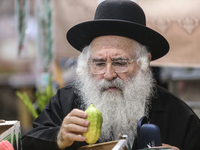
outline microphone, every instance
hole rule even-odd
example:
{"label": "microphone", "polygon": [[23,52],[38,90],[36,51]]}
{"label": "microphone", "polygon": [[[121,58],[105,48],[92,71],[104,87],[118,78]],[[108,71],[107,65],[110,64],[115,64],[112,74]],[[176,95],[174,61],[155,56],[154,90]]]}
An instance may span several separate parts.
{"label": "microphone", "polygon": [[158,126],[154,124],[151,124],[147,122],[147,118],[148,117],[144,116],[139,120],[137,127],[138,144],[138,147],[139,149],[150,148],[154,146],[162,146],[162,142],[160,134],[160,130]]}

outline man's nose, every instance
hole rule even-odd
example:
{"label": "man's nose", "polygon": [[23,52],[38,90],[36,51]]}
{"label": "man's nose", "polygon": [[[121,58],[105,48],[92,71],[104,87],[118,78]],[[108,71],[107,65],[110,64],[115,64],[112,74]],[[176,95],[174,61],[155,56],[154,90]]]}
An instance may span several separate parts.
{"label": "man's nose", "polygon": [[107,64],[106,68],[106,72],[104,74],[104,78],[107,80],[112,80],[116,78],[117,78],[117,74],[113,69],[111,64]]}

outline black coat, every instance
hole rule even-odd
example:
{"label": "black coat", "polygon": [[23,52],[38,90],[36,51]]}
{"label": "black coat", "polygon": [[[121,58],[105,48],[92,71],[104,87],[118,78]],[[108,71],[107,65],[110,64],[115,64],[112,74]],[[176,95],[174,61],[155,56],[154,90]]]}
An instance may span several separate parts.
{"label": "black coat", "polygon": [[[177,98],[166,90],[160,87],[157,87],[157,91],[156,98],[152,99],[152,106],[149,115],[149,119],[150,123],[156,124],[160,128],[161,134],[162,142],[179,148],[182,150],[200,150],[200,120],[190,108],[181,100]],[[73,84],[72,84],[58,90],[57,94],[51,98],[50,103],[45,107],[43,111],[40,115],[33,123],[33,129],[26,134],[26,135],[22,137],[22,142],[23,150],[54,150],[58,149],[56,142],[56,137],[63,119],[73,108],[79,108],[78,101],[73,101],[79,97],[74,93]],[[76,142],[70,147],[66,148],[66,150],[75,150],[82,146],[87,144],[84,142]],[[137,150],[137,140],[136,138],[132,150]]]}

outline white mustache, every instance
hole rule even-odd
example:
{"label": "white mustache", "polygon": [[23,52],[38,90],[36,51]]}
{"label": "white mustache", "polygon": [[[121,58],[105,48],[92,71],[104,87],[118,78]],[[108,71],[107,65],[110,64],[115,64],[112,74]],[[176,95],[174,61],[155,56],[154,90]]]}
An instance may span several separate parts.
{"label": "white mustache", "polygon": [[110,81],[103,79],[99,82],[98,87],[101,92],[102,92],[111,87],[115,87],[122,90],[124,89],[125,85],[124,81],[119,78],[117,78],[115,79]]}

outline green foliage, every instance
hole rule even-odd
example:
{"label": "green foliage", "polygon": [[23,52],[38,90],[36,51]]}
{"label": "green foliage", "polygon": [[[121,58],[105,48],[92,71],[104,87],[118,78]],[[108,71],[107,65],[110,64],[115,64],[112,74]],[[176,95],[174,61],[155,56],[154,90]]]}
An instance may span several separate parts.
{"label": "green foliage", "polygon": [[51,83],[47,86],[46,87],[44,91],[40,88],[39,89],[35,94],[37,99],[37,103],[40,111],[42,111],[44,107],[45,107],[48,102],[49,104],[49,100],[52,99],[50,98],[56,94],[54,93],[52,88]]}
{"label": "green foliage", "polygon": [[37,118],[38,114],[34,106],[33,105],[32,101],[31,100],[26,92],[21,93],[18,91],[17,90],[16,94],[20,99],[27,107],[30,112],[34,118]]}
{"label": "green foliage", "polygon": [[[53,91],[52,84],[51,85],[51,80],[49,80],[49,83],[43,91],[40,87],[39,90],[35,93],[36,99],[36,100],[40,113],[46,105],[47,104],[48,104],[52,96],[56,95],[55,94]],[[29,97],[27,93],[26,92],[20,93],[22,92],[17,91],[16,94],[19,98],[26,106],[30,112],[33,117],[36,118],[37,118],[39,114],[32,101]]]}

